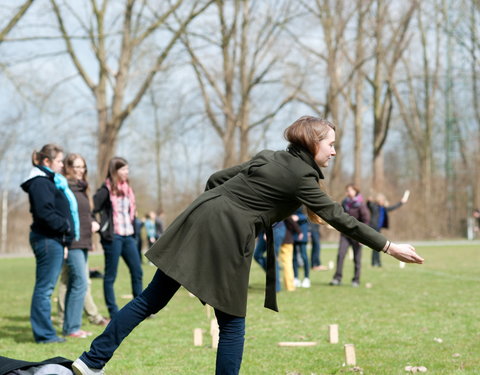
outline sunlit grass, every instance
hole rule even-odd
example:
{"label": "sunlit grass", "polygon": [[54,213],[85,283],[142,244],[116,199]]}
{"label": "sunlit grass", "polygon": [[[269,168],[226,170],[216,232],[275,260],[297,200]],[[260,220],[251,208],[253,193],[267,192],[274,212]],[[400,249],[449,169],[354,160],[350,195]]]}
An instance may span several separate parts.
{"label": "sunlit grass", "polygon": [[[343,285],[339,287],[328,287],[333,271],[311,273],[312,287],[289,293],[283,291],[278,295],[280,314],[263,309],[264,287],[264,274],[256,264],[252,264],[245,350],[241,373],[246,375],[269,374],[338,374],[351,373],[351,367],[343,366],[344,356],[343,344],[352,342],[355,346],[358,366],[367,374],[406,374],[404,369],[407,365],[428,367],[428,374],[480,374],[480,249],[476,246],[460,246],[418,247],[418,251],[427,259],[423,266],[408,265],[402,270],[392,258],[383,256],[384,268],[378,269],[369,267],[370,249],[364,249],[361,288],[352,288],[349,281],[353,271],[353,262],[346,260]],[[168,306],[154,318],[146,320],[125,341],[107,366],[107,374],[214,374],[215,351],[210,348],[209,323],[204,306],[182,288]],[[0,266],[1,293],[0,308],[0,355],[19,359],[35,361],[57,356],[74,359],[90,346],[91,339],[70,339],[66,344],[38,345],[33,342],[29,320],[29,308],[34,276],[34,258],[21,259],[1,259]],[[128,272],[122,263],[116,285],[117,297],[131,293]],[[302,348],[285,348],[276,346],[279,341],[316,341],[318,346]],[[97,306],[106,314],[101,288],[101,280],[95,279],[92,286]],[[333,323],[339,324],[340,344],[329,344],[327,326]],[[193,347],[193,329],[198,327],[205,330],[203,347]],[[335,259],[336,250],[326,249],[321,252],[324,263]],[[91,266],[103,266],[103,257],[97,255],[89,257]],[[99,335],[103,328],[91,325],[84,319],[84,328]],[[156,268],[144,264],[146,285]],[[128,301],[118,298],[121,305]],[[364,287],[367,282],[372,284],[371,288]]]}

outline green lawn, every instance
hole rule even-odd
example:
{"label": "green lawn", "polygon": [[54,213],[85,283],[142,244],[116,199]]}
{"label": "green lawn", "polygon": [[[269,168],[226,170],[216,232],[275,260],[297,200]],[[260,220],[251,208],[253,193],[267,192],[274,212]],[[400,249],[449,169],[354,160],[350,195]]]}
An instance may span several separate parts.
{"label": "green lawn", "polygon": [[[399,268],[398,262],[387,256],[383,256],[384,268],[375,270],[369,266],[370,250],[365,249],[361,288],[352,288],[349,283],[352,273],[352,262],[347,259],[344,272],[345,277],[343,287],[331,287],[327,285],[332,276],[332,271],[312,273],[312,288],[289,293],[282,292],[278,295],[280,314],[263,308],[263,296],[264,274],[256,264],[252,264],[245,350],[241,373],[245,375],[272,374],[287,375],[354,374],[351,367],[344,366],[344,343],[354,343],[358,365],[365,374],[383,375],[405,374],[405,366],[426,366],[429,374],[480,374],[480,247],[463,245],[459,246],[417,247],[418,252],[427,259],[423,266],[408,265],[403,269]],[[215,351],[210,348],[209,323],[204,306],[182,288],[167,307],[155,317],[144,322],[128,337],[107,366],[107,374],[186,374],[214,374]],[[0,303],[0,355],[26,360],[35,361],[57,356],[74,359],[89,347],[90,339],[71,339],[65,344],[38,345],[33,342],[29,321],[29,308],[34,276],[34,258],[20,259],[0,259],[1,298]],[[116,285],[117,297],[122,305],[128,301],[118,297],[130,293],[128,272],[123,264]],[[318,341],[318,346],[301,348],[277,347],[279,341]],[[328,324],[339,323],[340,344],[328,343]],[[92,286],[97,305],[106,313],[101,290],[101,280],[95,279]],[[193,328],[204,328],[204,347],[193,347]],[[324,263],[335,259],[336,250],[326,249],[321,252]],[[153,274],[155,268],[144,264],[145,284]],[[102,266],[102,256],[90,256],[90,266]],[[98,334],[102,331],[101,327],[93,326],[84,320],[84,328]],[[366,288],[365,283],[372,283],[372,288]]]}

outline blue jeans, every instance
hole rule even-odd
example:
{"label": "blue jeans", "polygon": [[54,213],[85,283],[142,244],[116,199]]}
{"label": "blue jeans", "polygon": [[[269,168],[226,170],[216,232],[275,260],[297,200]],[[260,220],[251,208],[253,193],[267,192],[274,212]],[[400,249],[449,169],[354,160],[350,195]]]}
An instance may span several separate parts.
{"label": "blue jeans", "polygon": [[104,250],[105,262],[105,272],[103,285],[105,302],[111,318],[118,312],[118,307],[116,303],[114,288],[114,284],[117,275],[120,256],[123,258],[130,272],[131,280],[132,294],[135,297],[141,294],[143,288],[142,283],[143,272],[141,266],[141,262],[136,245],[136,242],[133,236],[122,236],[115,234],[113,241],[102,241],[102,245]]}
{"label": "blue jeans", "polygon": [[63,334],[66,335],[78,331],[81,326],[83,309],[86,291],[88,286],[87,281],[87,276],[85,271],[87,260],[87,250],[81,249],[69,249],[66,262],[68,269],[68,279],[67,290],[65,300],[65,310],[64,317]]}
{"label": "blue jeans", "polygon": [[298,264],[297,257],[299,252],[304,264],[304,276],[305,278],[309,278],[309,270],[310,270],[308,261],[307,250],[307,243],[305,242],[295,242],[294,245],[293,263],[294,273],[294,277],[298,279]]}
{"label": "blue jeans", "polygon": [[[141,294],[122,308],[112,319],[103,333],[92,342],[89,352],[84,352],[80,358],[89,368],[101,369],[109,361],[118,347],[134,328],[150,315],[156,313],[165,307],[181,285],[158,269],[151,282]],[[215,310],[220,329],[219,342],[216,361],[216,375],[234,375],[238,374],[242,360],[245,329],[245,318],[232,316]]]}
{"label": "blue jeans", "polygon": [[35,284],[31,304],[30,319],[34,337],[36,342],[44,342],[55,341],[58,337],[51,321],[51,297],[62,268],[64,249],[63,245],[57,241],[31,231],[30,236],[30,243],[35,255],[36,263],[36,267]]}
{"label": "blue jeans", "polygon": [[[276,290],[278,293],[281,289],[281,284],[280,280],[278,258],[280,246],[281,246],[285,237],[286,231],[285,223],[281,222],[276,224],[273,228],[274,244],[274,249],[276,257]],[[266,258],[264,255],[266,251],[266,242],[264,238],[264,232],[260,232],[258,236],[257,243],[254,252],[253,256],[256,262],[266,271],[266,265],[267,263]]]}
{"label": "blue jeans", "polygon": [[310,230],[311,238],[311,244],[312,248],[311,257],[311,268],[322,265],[321,264],[320,253],[321,249],[320,240],[320,234],[318,230],[319,229],[314,228]]}

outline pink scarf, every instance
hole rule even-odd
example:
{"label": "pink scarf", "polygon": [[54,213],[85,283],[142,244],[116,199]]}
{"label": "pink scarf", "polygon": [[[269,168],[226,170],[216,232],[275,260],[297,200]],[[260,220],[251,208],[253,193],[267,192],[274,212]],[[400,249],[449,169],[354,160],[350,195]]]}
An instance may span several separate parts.
{"label": "pink scarf", "polygon": [[129,213],[132,224],[135,216],[136,208],[135,196],[128,182],[124,181],[117,184],[117,190],[121,195],[115,195],[112,190],[111,182],[108,178],[105,183],[108,189],[110,194],[110,198],[114,214],[114,225],[116,220],[115,213],[119,211],[119,206],[118,199],[124,197],[128,197],[129,201]]}

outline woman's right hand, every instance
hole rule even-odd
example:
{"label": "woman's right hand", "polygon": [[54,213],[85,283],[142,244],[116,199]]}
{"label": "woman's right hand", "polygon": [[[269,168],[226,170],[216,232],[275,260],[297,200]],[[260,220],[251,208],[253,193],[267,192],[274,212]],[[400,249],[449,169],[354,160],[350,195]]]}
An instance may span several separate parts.
{"label": "woman's right hand", "polygon": [[424,259],[416,253],[415,249],[412,245],[408,244],[396,244],[392,242],[386,253],[403,262],[408,263],[412,263],[423,264]]}

